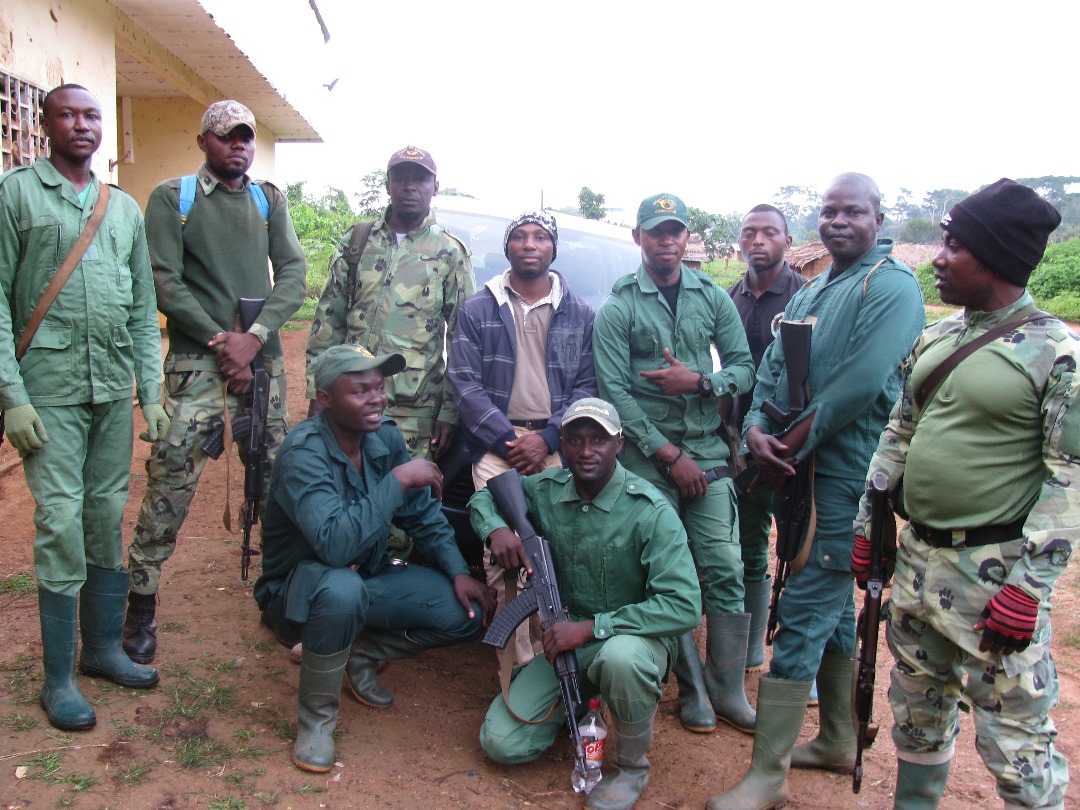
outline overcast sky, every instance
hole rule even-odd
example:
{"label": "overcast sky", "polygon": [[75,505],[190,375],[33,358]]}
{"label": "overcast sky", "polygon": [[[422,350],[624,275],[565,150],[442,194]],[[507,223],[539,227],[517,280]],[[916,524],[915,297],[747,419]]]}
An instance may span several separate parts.
{"label": "overcast sky", "polygon": [[786,185],[823,186],[839,171],[862,171],[876,178],[890,204],[900,187],[921,194],[936,188],[974,189],[999,178],[1079,174],[1076,32],[1080,31],[1080,3],[946,0],[894,2],[657,2],[578,0],[467,2],[316,0],[332,36],[325,46],[307,0],[201,0],[256,64],[320,131],[326,144],[278,146],[278,183],[307,179],[313,188],[329,184],[353,192],[363,174],[384,167],[391,152],[409,143],[429,150],[438,163],[440,184],[516,209],[538,205],[573,206],[583,184],[606,195],[608,205],[634,211],[641,198],[664,190],[682,196],[688,204],[717,213],[748,210]]}

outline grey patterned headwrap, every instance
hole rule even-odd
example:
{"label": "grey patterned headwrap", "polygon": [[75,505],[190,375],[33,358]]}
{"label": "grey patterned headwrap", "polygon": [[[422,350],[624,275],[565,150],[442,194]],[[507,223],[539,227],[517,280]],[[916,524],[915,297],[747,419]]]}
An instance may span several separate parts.
{"label": "grey patterned headwrap", "polygon": [[509,238],[514,229],[524,224],[535,224],[545,229],[551,236],[553,243],[552,261],[556,259],[558,246],[558,231],[554,215],[546,212],[528,211],[521,214],[509,223],[504,234],[504,253],[509,259],[508,248]]}

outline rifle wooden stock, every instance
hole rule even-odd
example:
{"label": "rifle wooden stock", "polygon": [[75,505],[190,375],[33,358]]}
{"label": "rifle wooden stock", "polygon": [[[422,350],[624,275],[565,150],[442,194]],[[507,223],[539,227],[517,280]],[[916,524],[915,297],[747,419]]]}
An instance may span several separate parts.
{"label": "rifle wooden stock", "polygon": [[860,793],[863,774],[862,758],[864,749],[872,745],[878,733],[878,726],[872,718],[881,604],[884,585],[883,546],[888,505],[888,481],[881,472],[874,474],[868,482],[866,491],[870,507],[870,528],[869,533],[870,555],[869,572],[863,608],[858,618],[857,637],[857,653],[852,696],[852,713],[856,729],[856,755],[852,785],[853,793]]}

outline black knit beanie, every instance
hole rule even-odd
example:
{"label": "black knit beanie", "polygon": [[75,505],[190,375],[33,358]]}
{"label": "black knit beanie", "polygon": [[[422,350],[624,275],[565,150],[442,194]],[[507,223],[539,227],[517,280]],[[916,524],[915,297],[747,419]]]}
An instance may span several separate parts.
{"label": "black knit beanie", "polygon": [[1032,189],[1007,178],[1003,178],[954,205],[939,224],[992,271],[1017,286],[1024,287],[1031,273],[1043,257],[1049,236],[1061,221],[1061,214]]}

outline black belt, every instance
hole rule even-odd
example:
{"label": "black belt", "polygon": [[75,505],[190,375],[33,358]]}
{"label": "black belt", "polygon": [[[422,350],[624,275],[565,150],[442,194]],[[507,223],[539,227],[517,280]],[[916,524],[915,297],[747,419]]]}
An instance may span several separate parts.
{"label": "black belt", "polygon": [[510,420],[511,426],[520,427],[530,430],[540,430],[548,426],[549,418],[547,419],[525,420]]}
{"label": "black belt", "polygon": [[953,530],[935,529],[913,521],[909,524],[918,539],[937,548],[947,548],[962,544],[968,547],[975,547],[1010,541],[1021,538],[1027,515],[1008,524],[994,525],[962,530]]}

